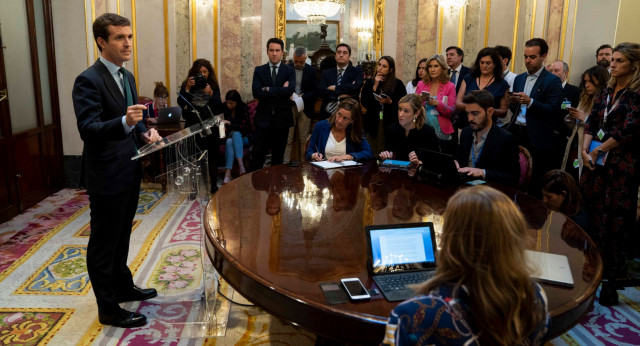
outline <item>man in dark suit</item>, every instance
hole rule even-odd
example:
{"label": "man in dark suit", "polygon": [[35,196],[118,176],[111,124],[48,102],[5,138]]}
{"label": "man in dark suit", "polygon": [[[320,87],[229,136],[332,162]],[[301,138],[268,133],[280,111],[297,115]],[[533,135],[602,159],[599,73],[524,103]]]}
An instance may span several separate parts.
{"label": "man in dark suit", "polygon": [[340,100],[350,97],[357,99],[359,98],[359,93],[363,83],[364,72],[360,66],[353,67],[350,63],[351,47],[345,43],[341,43],[337,46],[335,59],[337,64],[336,69],[329,69],[322,71],[321,80],[318,90],[318,94],[323,98],[320,117],[324,120],[336,111]]}
{"label": "man in dark suit", "polygon": [[310,130],[310,126],[311,120],[314,116],[314,110],[316,98],[317,78],[317,72],[312,66],[306,63],[307,53],[305,47],[296,47],[293,53],[293,62],[291,66],[295,71],[295,94],[303,103],[304,110],[299,111],[296,104],[292,104],[292,110],[294,122],[294,126],[289,129],[287,144],[284,156],[284,163],[290,162],[291,158],[291,149],[294,137],[295,129],[297,126],[301,161],[304,156],[306,143]]}
{"label": "man in dark suit", "polygon": [[447,64],[450,69],[450,81],[456,85],[456,94],[458,93],[461,83],[463,79],[466,75],[470,73],[470,69],[462,64],[464,57],[464,53],[462,49],[456,46],[451,46],[446,49],[446,58]]}
{"label": "man in dark suit", "polygon": [[564,120],[568,115],[568,111],[566,108],[569,106],[575,108],[578,106],[580,94],[580,88],[576,86],[572,85],[567,82],[569,67],[567,63],[561,60],[558,60],[551,64],[549,71],[553,74],[560,78],[562,84],[563,92],[562,97],[563,101],[560,112],[560,117],[557,117],[558,122],[556,125],[556,130],[555,134],[557,137],[558,146],[562,148],[566,147],[567,139],[571,134],[571,129],[565,124]]}
{"label": "man in dark suit", "polygon": [[556,125],[561,120],[562,86],[560,79],[546,70],[543,64],[548,51],[548,46],[545,40],[538,38],[534,38],[525,43],[524,55],[527,72],[518,75],[514,80],[513,93],[510,97],[510,107],[514,114],[509,129],[519,140],[521,145],[527,148],[531,152],[533,163],[533,170],[532,179],[529,191],[533,196],[541,196],[541,179],[546,172],[560,166],[563,152],[560,147],[554,132]]}
{"label": "man in dark suit", "polygon": [[492,181],[516,187],[520,176],[519,155],[517,140],[512,134],[494,124],[492,119],[494,100],[490,92],[483,90],[475,90],[464,96],[463,101],[470,126],[463,130],[460,137],[460,144],[456,155],[456,159],[459,167],[458,171],[467,175],[488,181]]}
{"label": "man in dark suit", "polygon": [[83,154],[82,179],[89,196],[91,222],[91,232],[87,249],[87,269],[97,301],[100,323],[123,327],[134,327],[144,325],[147,319],[144,315],[122,309],[117,303],[134,300],[143,300],[155,297],[157,293],[155,289],[142,289],[134,285],[131,270],[126,266],[133,219],[137,208],[141,178],[141,166],[139,161],[130,159],[136,154],[136,148],[146,143],[161,139],[154,128],[148,131],[142,122],[144,105],[137,105],[136,85],[133,75],[124,68],[124,63],[130,59],[133,35],[129,20],[116,14],[106,13],[95,20],[93,27],[94,38],[101,52],[101,58],[76,78],[72,94],[78,129],[84,143]]}
{"label": "man in dark suit", "polygon": [[[470,73],[470,69],[462,64],[464,57],[464,52],[460,47],[454,46],[450,46],[445,51],[447,64],[450,69],[450,81],[456,85],[456,94],[458,94],[462,80],[466,75]],[[454,127],[454,131],[452,135],[454,143],[458,144],[458,130],[468,126],[467,118],[464,113],[460,111],[455,111],[452,117],[452,123]]]}
{"label": "man in dark suit", "polygon": [[271,166],[282,165],[289,129],[293,124],[293,119],[290,99],[295,87],[295,76],[294,69],[282,62],[284,47],[284,42],[277,38],[272,38],[267,41],[267,51],[269,63],[255,67],[252,85],[253,96],[259,100],[254,121],[253,154],[252,152],[250,172],[261,169],[264,165],[267,149],[271,148]]}

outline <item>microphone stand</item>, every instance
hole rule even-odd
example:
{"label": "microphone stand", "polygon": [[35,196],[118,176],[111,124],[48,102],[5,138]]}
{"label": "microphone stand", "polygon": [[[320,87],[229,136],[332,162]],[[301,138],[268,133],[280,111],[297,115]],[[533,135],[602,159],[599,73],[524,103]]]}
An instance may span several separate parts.
{"label": "microphone stand", "polygon": [[[200,134],[201,138],[203,138],[207,136],[212,134],[212,133],[209,126],[205,126],[205,125],[202,120],[197,109],[182,95],[178,92],[177,91],[178,96],[184,100],[194,111],[203,130],[203,133]],[[187,93],[193,97],[195,97],[196,96],[194,95],[187,92]],[[198,96],[197,99],[201,100]],[[211,112],[210,108],[208,112]],[[207,104],[207,108],[209,108],[208,106]]]}
{"label": "microphone stand", "polygon": [[[201,98],[185,90],[185,92],[194,98],[195,98],[203,102],[208,110],[212,119],[216,119],[216,115],[215,117],[207,102]],[[215,122],[214,121],[215,126],[220,127],[221,125],[221,119],[218,118]],[[224,128],[223,126],[220,130],[220,137],[224,139]],[[209,134],[211,134],[211,132],[209,129]]]}

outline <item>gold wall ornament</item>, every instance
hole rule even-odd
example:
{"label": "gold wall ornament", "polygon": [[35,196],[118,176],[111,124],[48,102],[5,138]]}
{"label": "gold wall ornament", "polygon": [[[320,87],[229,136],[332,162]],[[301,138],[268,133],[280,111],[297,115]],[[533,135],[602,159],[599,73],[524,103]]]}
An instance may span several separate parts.
{"label": "gold wall ornament", "polygon": [[373,57],[373,61],[382,56],[384,47],[384,12],[385,0],[375,0],[374,9],[374,24],[373,35],[374,49],[376,52],[376,56]]}
{"label": "gold wall ornament", "polygon": [[276,0],[275,5],[276,6],[275,11],[275,37],[285,41],[286,37],[286,0]]}

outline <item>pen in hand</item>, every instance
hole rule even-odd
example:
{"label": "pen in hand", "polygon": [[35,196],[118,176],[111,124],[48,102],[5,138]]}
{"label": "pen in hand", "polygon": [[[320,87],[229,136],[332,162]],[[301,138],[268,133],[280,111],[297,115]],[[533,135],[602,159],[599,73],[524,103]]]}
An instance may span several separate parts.
{"label": "pen in hand", "polygon": [[318,159],[318,161],[322,161],[323,159],[322,155],[319,151],[317,145],[315,145],[316,155]]}

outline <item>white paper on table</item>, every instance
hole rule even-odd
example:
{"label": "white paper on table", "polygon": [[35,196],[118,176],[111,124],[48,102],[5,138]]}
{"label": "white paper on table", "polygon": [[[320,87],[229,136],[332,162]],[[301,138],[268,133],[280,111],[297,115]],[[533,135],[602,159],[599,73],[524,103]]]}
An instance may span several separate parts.
{"label": "white paper on table", "polygon": [[295,93],[293,93],[292,96],[292,100],[295,102],[297,109],[298,112],[302,112],[304,109],[304,102],[301,96],[300,96]]}

